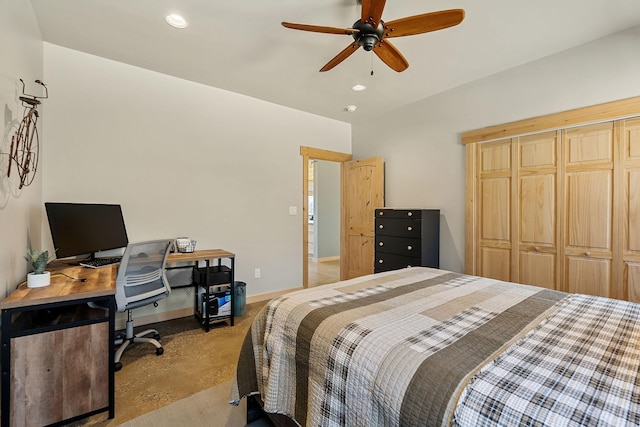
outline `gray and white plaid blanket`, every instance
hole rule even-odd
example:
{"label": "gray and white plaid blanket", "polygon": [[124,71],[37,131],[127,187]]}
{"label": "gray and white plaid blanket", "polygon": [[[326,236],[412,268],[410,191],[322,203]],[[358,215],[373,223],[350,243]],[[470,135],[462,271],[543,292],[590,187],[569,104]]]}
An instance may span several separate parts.
{"label": "gray and white plaid blanket", "polygon": [[445,271],[418,267],[373,275],[288,294],[269,303],[256,318],[242,348],[231,401],[237,404],[241,397],[260,393],[266,411],[290,416],[300,426],[506,426],[633,425],[639,423],[638,373],[640,369],[640,305],[615,300],[568,294],[535,287],[452,273]]}

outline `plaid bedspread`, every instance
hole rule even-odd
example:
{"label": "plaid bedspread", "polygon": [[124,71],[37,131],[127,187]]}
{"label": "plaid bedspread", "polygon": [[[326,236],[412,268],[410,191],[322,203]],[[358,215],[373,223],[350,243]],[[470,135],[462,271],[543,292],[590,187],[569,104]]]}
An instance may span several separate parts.
{"label": "plaid bedspread", "polygon": [[433,269],[417,267],[372,275],[288,294],[270,302],[255,319],[242,348],[230,401],[236,405],[242,397],[260,393],[266,411],[285,415],[305,426],[502,426],[639,425],[640,316],[639,305],[616,300],[577,295]]}

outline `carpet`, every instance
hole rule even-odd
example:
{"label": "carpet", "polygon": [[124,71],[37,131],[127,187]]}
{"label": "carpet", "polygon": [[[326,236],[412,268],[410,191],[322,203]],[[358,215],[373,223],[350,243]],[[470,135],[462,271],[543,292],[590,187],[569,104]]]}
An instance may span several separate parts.
{"label": "carpet", "polygon": [[240,405],[236,407],[228,403],[231,386],[231,380],[197,393],[189,397],[185,398],[121,424],[124,427],[147,427],[170,426],[203,426],[240,427],[245,426],[246,414],[246,399],[243,399]]}

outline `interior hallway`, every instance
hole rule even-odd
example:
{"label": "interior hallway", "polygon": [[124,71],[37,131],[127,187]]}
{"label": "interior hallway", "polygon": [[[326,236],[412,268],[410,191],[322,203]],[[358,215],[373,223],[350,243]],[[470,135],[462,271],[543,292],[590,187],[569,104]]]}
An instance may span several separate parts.
{"label": "interior hallway", "polygon": [[340,262],[339,258],[319,261],[316,259],[310,257],[308,265],[308,287],[312,287],[335,282],[340,281]]}

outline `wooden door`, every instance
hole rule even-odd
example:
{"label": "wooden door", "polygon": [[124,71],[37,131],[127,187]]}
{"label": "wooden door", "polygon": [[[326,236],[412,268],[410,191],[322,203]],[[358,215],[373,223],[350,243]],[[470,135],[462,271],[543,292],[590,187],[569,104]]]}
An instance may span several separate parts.
{"label": "wooden door", "polygon": [[384,207],[384,166],[382,157],[372,158],[342,162],[341,173],[341,247],[340,268],[341,280],[362,276],[374,273],[374,233],[375,209]]}
{"label": "wooden door", "polygon": [[625,299],[636,302],[640,302],[640,118],[625,120],[622,124],[622,154],[623,186],[624,190],[622,200],[622,223],[620,229],[621,252],[623,266],[622,289]]}
{"label": "wooden door", "polygon": [[477,222],[479,231],[478,266],[477,275],[502,280],[511,281],[511,254],[512,246],[511,237],[512,215],[511,203],[512,181],[512,158],[511,139],[494,143],[488,143],[480,145],[478,155],[478,170],[479,174],[478,195],[478,218]]}
{"label": "wooden door", "polygon": [[517,144],[518,156],[518,222],[518,277],[516,282],[545,287],[551,289],[558,289],[559,274],[557,250],[558,230],[556,221],[558,210],[557,174],[558,140],[556,131],[518,138]]}
{"label": "wooden door", "polygon": [[613,234],[617,224],[614,208],[614,130],[612,122],[586,126],[563,131],[564,181],[564,291],[609,297],[612,296],[613,271]]}

